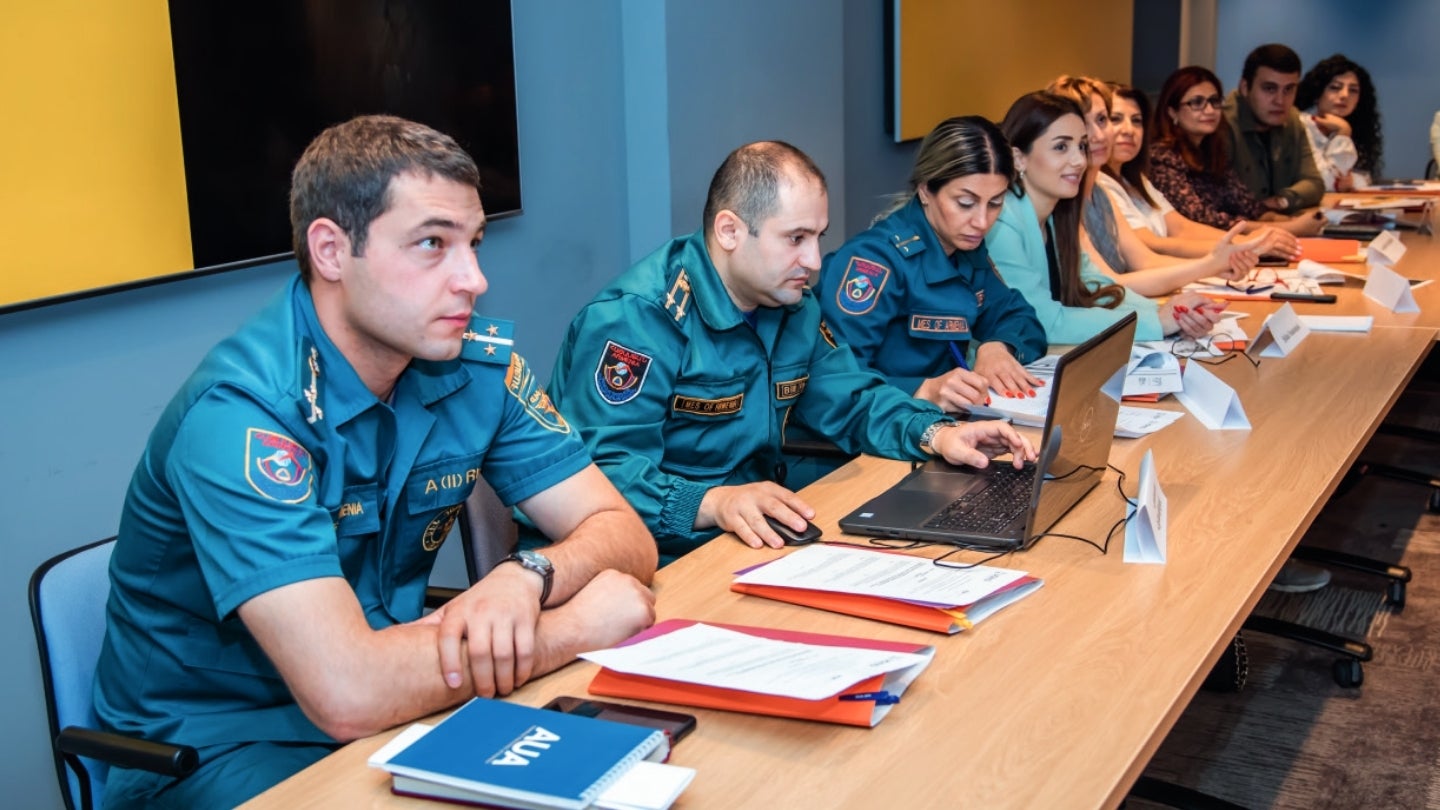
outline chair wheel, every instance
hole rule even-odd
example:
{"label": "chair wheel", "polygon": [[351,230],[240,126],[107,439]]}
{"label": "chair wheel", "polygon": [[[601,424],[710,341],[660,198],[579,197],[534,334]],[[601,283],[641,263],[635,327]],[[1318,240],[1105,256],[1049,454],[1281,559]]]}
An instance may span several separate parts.
{"label": "chair wheel", "polygon": [[1402,610],[1406,604],[1407,590],[1406,582],[1391,580],[1386,589],[1386,603],[1397,611]]}
{"label": "chair wheel", "polygon": [[1432,489],[1429,496],[1427,507],[1429,512],[1434,513],[1440,513],[1440,489]]}
{"label": "chair wheel", "polygon": [[1336,659],[1332,667],[1332,676],[1338,685],[1345,688],[1359,688],[1364,682],[1364,671],[1361,662],[1350,658]]}

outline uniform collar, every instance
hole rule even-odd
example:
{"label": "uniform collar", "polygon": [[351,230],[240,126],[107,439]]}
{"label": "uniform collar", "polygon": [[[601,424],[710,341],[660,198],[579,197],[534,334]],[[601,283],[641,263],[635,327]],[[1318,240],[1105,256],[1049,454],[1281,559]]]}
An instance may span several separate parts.
{"label": "uniform collar", "polygon": [[974,272],[989,266],[988,251],[983,240],[977,248],[969,250],[959,250],[947,257],[943,246],[928,219],[917,193],[893,215],[892,219],[899,228],[892,228],[892,244],[903,242],[911,235],[919,237],[920,250],[912,250],[913,254],[928,250],[938,256],[945,256],[944,262],[929,261],[922,263],[922,274],[926,281],[937,282],[959,276],[973,277]]}
{"label": "uniform collar", "polygon": [[[720,331],[736,327],[745,323],[738,307],[730,296],[709,256],[702,230],[679,239],[679,249],[673,252],[670,264],[671,272],[667,273],[670,289],[675,290],[679,273],[684,271],[691,299],[690,306],[711,330]],[[768,310],[795,310],[801,305],[797,304],[778,308],[760,307],[757,316],[760,323],[769,320]],[[666,308],[674,317],[676,305],[666,300]]]}
{"label": "uniform collar", "polygon": [[[313,425],[324,420],[339,425],[349,421],[380,402],[360,378],[348,360],[332,342],[319,322],[310,290],[298,277],[292,284],[292,299],[298,334],[296,342],[298,406],[303,417]],[[469,383],[470,377],[458,359],[444,362],[413,360],[402,373],[395,387],[395,396],[413,396],[426,407]]]}

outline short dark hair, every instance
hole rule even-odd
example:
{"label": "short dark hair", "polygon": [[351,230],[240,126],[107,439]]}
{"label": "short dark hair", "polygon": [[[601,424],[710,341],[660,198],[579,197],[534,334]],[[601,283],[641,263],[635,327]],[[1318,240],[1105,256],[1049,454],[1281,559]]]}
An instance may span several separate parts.
{"label": "short dark hair", "polygon": [[1248,84],[1252,82],[1259,68],[1265,67],[1282,74],[1299,74],[1302,70],[1302,63],[1297,53],[1286,45],[1275,43],[1269,43],[1256,48],[1247,55],[1242,70],[1242,80]]}
{"label": "short dark hair", "polygon": [[[1079,231],[1083,200],[1077,196],[1058,200],[1051,215],[1061,288],[1051,292],[1062,305],[1076,307],[1117,307],[1124,296],[1124,288],[1114,284],[1087,287],[1081,280]],[[1039,138],[1058,120],[1066,115],[1075,115],[1083,124],[1086,112],[1069,96],[1038,90],[1022,96],[1012,104],[999,127],[1012,147],[1028,155]],[[1016,196],[1024,196],[1023,177],[1011,184]]]}
{"label": "short dark hair", "polygon": [[1304,111],[1314,107],[1330,82],[1336,77],[1348,72],[1354,72],[1360,85],[1360,94],[1355,110],[1346,118],[1352,129],[1351,136],[1358,154],[1356,168],[1378,177],[1382,167],[1383,141],[1381,131],[1381,121],[1375,86],[1367,70],[1341,54],[1334,54],[1316,64],[1302,79],[1297,90],[1296,107]]}
{"label": "short dark hair", "polygon": [[782,181],[787,181],[787,172],[796,171],[802,176],[816,179],[823,190],[829,190],[824,175],[811,158],[795,146],[782,141],[761,141],[744,145],[731,152],[717,170],[711,181],[704,210],[703,232],[708,239],[713,233],[714,218],[723,210],[730,210],[744,222],[752,235],[758,235],[760,225],[777,212],[779,205],[779,191]]}
{"label": "short dark hair", "polygon": [[293,244],[302,277],[308,285],[313,273],[306,232],[317,218],[330,218],[350,237],[353,255],[363,257],[370,224],[389,209],[391,180],[402,173],[415,172],[427,177],[439,176],[480,190],[480,176],[475,162],[453,138],[424,125],[391,116],[361,116],[323,130],[308,146],[293,171],[290,198],[290,212]]}

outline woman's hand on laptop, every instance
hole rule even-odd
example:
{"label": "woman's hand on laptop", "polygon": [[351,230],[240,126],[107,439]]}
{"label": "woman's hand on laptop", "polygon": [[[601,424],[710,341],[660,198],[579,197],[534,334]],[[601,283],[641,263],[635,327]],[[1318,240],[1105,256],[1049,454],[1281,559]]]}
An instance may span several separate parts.
{"label": "woman's hand on laptop", "polygon": [[990,458],[1007,453],[1013,453],[1013,466],[1020,469],[1026,461],[1036,461],[1036,452],[1030,441],[1018,432],[1009,423],[998,421],[981,421],[956,423],[938,431],[931,439],[930,446],[936,453],[952,464],[966,464],[981,468],[988,466]]}

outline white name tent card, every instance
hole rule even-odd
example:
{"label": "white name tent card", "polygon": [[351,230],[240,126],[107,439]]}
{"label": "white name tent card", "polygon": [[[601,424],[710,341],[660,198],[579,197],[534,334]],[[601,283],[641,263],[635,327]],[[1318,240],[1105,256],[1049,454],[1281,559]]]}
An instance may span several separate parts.
{"label": "white name tent card", "polygon": [[1227,429],[1251,429],[1250,424],[1236,392],[1200,363],[1187,363],[1184,375],[1185,390],[1174,395],[1203,425],[1212,430]]}
{"label": "white name tent card", "polygon": [[1247,347],[1246,352],[1252,356],[1271,357],[1283,357],[1288,355],[1310,334],[1310,329],[1300,319],[1291,305],[1287,303],[1267,317],[1254,341]]}
{"label": "white name tent card", "polygon": [[1408,313],[1421,311],[1412,294],[1410,282],[1388,266],[1372,263],[1370,267],[1370,273],[1363,291],[1366,296],[1396,313]]}
{"label": "white name tent card", "polygon": [[1160,486],[1154,469],[1153,452],[1147,449],[1140,466],[1138,501],[1136,510],[1126,526],[1124,561],[1128,563],[1153,563],[1162,564],[1166,562],[1167,500]]}
{"label": "white name tent card", "polygon": [[1402,258],[1407,249],[1398,236],[1392,231],[1382,231],[1369,244],[1366,250],[1366,262],[1372,265],[1381,264],[1387,266],[1392,266]]}

